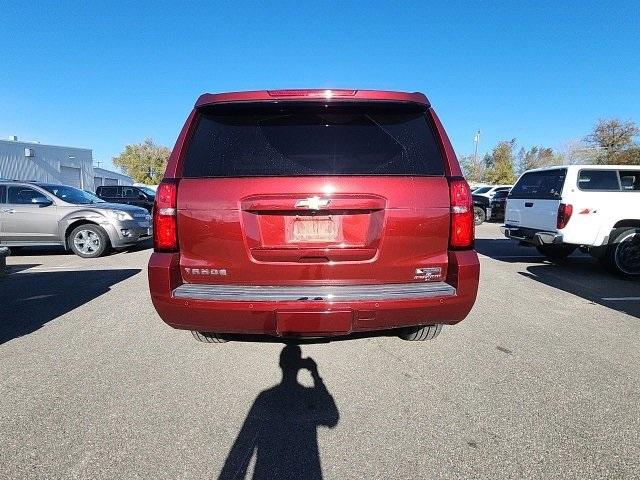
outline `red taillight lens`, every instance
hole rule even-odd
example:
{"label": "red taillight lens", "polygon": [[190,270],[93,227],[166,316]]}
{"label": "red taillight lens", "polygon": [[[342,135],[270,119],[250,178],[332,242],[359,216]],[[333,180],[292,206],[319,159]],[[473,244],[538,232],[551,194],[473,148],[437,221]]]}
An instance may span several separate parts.
{"label": "red taillight lens", "polygon": [[557,219],[557,229],[561,229],[565,228],[571,217],[573,209],[572,205],[566,204],[561,203],[558,208]]}
{"label": "red taillight lens", "polygon": [[474,239],[474,224],[473,203],[470,189],[468,183],[463,178],[458,177],[450,179],[449,184],[451,211],[451,221],[449,245],[453,249],[467,249],[473,247]]}
{"label": "red taillight lens", "polygon": [[156,251],[171,252],[178,250],[177,223],[177,188],[178,184],[177,179],[165,179],[158,187],[156,192],[154,208],[153,224],[154,228],[154,248]]}

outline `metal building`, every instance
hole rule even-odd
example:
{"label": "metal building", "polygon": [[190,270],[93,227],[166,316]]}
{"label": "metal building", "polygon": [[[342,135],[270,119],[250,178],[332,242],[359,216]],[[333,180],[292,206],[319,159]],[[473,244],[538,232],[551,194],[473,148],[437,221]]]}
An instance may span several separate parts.
{"label": "metal building", "polygon": [[103,185],[107,186],[122,185],[133,185],[133,179],[129,176],[108,170],[96,167],[93,168],[94,174],[94,189],[98,187]]}
{"label": "metal building", "polygon": [[[117,181],[120,185],[129,185],[133,183],[131,178],[121,174],[102,169],[94,169],[91,149],[42,144],[37,142],[30,142],[18,141],[17,136],[9,140],[0,140],[0,178],[14,180],[50,182],[71,185],[86,190],[95,191],[94,178],[102,182],[108,179]],[[97,175],[95,170],[100,171]]]}

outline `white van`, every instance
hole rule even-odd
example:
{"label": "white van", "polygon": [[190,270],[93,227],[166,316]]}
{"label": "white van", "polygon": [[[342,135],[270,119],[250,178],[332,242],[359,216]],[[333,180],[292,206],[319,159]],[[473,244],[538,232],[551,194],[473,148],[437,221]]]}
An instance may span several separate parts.
{"label": "white van", "polygon": [[529,170],[522,175],[508,196],[503,231],[506,236],[534,246],[544,255],[556,259],[566,257],[578,247],[598,258],[610,269],[624,276],[640,277],[640,166],[590,165],[572,165]]}

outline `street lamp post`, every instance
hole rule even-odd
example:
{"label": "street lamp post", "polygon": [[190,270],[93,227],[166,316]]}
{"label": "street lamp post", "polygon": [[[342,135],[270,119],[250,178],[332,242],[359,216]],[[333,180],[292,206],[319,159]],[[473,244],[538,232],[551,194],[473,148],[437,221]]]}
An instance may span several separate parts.
{"label": "street lamp post", "polygon": [[474,163],[477,163],[478,143],[479,145],[480,137],[480,130],[478,130],[475,135],[474,138],[475,147],[474,156]]}

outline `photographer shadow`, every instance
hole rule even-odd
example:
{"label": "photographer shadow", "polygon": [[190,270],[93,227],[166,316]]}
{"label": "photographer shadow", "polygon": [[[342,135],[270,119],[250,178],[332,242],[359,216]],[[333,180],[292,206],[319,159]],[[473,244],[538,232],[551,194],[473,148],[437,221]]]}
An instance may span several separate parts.
{"label": "photographer shadow", "polygon": [[[322,426],[332,428],[336,426],[339,420],[339,413],[334,400],[319,375],[316,363],[310,358],[303,359],[299,345],[286,345],[280,355],[280,366],[282,370],[282,383],[260,393],[254,402],[231,449],[218,479],[246,479],[253,454],[256,458],[253,479],[322,479],[322,474],[317,435],[317,427]],[[306,387],[298,383],[297,376],[300,369],[307,369],[311,373],[314,383],[314,387]]]}

